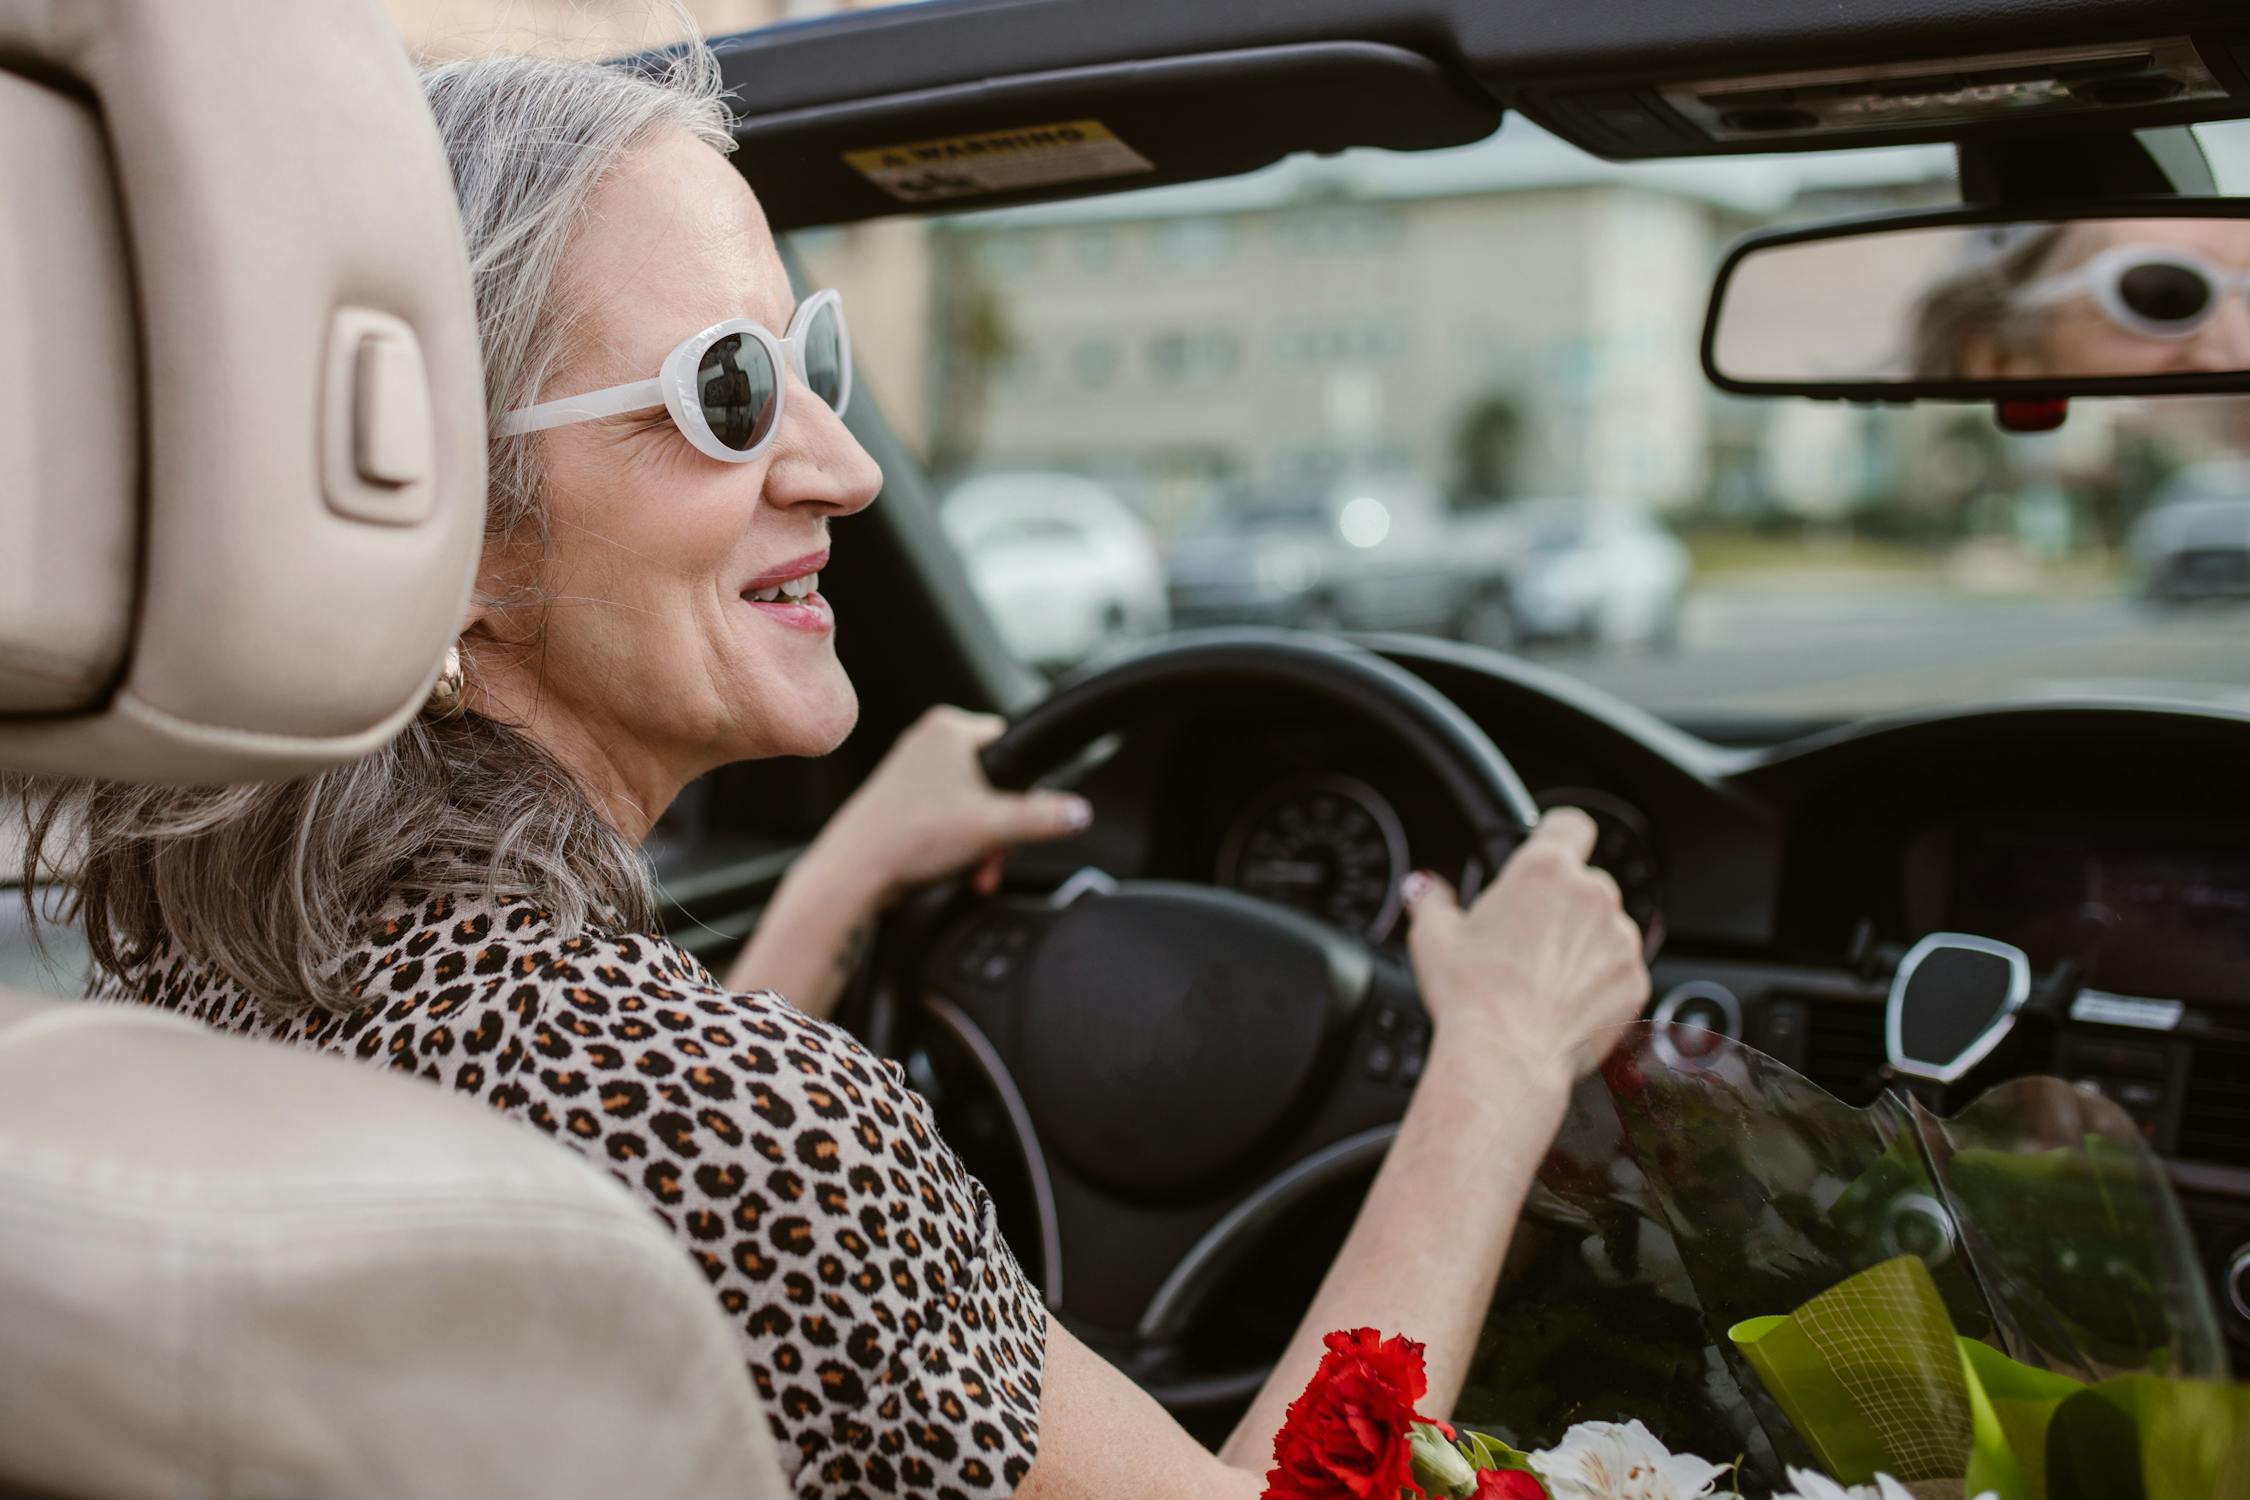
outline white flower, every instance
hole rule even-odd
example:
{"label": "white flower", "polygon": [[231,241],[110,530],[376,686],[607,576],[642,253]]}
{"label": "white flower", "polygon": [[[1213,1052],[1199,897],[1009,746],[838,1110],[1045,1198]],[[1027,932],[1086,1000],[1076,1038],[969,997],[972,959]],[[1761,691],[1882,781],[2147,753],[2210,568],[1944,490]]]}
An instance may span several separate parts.
{"label": "white flower", "polygon": [[1555,1500],[1696,1500],[1709,1494],[1725,1467],[1689,1454],[1671,1454],[1640,1421],[1623,1423],[1585,1422],[1571,1428],[1557,1447],[1530,1454],[1531,1464]]}
{"label": "white flower", "polygon": [[[1917,1492],[1885,1473],[1877,1473],[1873,1485],[1847,1486],[1820,1474],[1791,1467],[1785,1471],[1792,1489],[1789,1493],[1775,1495],[1772,1500],[1918,1500]],[[1993,1492],[1986,1492],[1976,1500],[1997,1500]],[[1959,1493],[1958,1484],[1951,1484],[1952,1492]]]}

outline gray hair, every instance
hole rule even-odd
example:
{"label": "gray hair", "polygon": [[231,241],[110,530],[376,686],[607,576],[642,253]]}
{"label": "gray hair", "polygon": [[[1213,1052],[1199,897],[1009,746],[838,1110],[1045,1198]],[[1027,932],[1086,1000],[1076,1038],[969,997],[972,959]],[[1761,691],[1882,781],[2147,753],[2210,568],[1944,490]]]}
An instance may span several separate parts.
{"label": "gray hair", "polygon": [[[72,885],[71,909],[101,970],[129,979],[168,943],[221,970],[273,1016],[352,1007],[351,977],[337,968],[385,902],[403,893],[516,894],[542,905],[566,933],[597,923],[644,931],[656,926],[654,886],[642,850],[603,819],[566,770],[519,729],[472,711],[420,715],[393,743],[360,761],[286,783],[200,788],[149,787],[77,778],[19,779],[17,790],[29,835],[23,867],[27,885],[49,872]],[[585,205],[604,176],[632,149],[663,130],[682,129],[723,152],[732,149],[715,56],[693,42],[658,69],[521,57],[474,57],[427,68],[423,81],[452,169],[469,251],[484,362],[487,421],[534,398],[562,347],[568,310],[557,307],[557,274]],[[491,439],[486,538],[545,543],[536,442]]]}
{"label": "gray hair", "polygon": [[1963,263],[1924,292],[1915,310],[1909,363],[1915,377],[1926,380],[1961,379],[1961,348],[1972,336],[1990,339],[2001,350],[2021,353],[2034,346],[2045,326],[2046,312],[2024,308],[2017,298],[2020,290],[2040,273],[2061,243],[2065,225],[2000,226],[1972,241]]}

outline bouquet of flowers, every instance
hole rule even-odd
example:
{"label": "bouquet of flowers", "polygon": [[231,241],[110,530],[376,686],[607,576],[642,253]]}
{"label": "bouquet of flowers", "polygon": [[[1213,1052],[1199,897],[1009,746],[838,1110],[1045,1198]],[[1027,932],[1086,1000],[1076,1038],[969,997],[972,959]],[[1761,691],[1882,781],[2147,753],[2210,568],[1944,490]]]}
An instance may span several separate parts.
{"label": "bouquet of flowers", "polygon": [[[1695,1500],[1733,1496],[1716,1486],[1734,1467],[1670,1451],[1641,1422],[1584,1422],[1572,1427],[1555,1447],[1525,1454],[1483,1433],[1464,1432],[1413,1410],[1426,1391],[1422,1344],[1365,1328],[1328,1334],[1323,1362],[1274,1441],[1275,1466],[1268,1474],[1264,1500]],[[1846,1487],[1816,1473],[1791,1470],[1798,1500],[1913,1500],[1912,1491],[1880,1472],[1870,1486]]]}
{"label": "bouquet of flowers", "polygon": [[1645,1025],[1631,1029],[1598,1080],[1583,1086],[1543,1171],[1450,1424],[1415,1411],[1426,1391],[1419,1345],[1364,1329],[1330,1335],[1322,1365],[1276,1440],[1269,1499],[1667,1500],[1740,1494],[1834,1500],[2250,1500],[2250,1387],[2234,1383],[2194,1250],[2160,1164],[2123,1112],[2056,1079],[2016,1079],[1947,1118],[1891,1095],[1864,1109],[1847,1106],[1756,1050],[1732,1042],[1682,1050]]}

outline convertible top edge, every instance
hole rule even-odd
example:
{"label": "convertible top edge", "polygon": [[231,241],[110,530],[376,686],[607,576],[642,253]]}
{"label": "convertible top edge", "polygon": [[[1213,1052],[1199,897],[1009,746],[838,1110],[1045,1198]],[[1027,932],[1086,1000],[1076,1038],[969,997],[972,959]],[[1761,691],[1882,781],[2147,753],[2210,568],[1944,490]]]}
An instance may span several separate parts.
{"label": "convertible top edge", "polygon": [[[1864,0],[1843,13],[1767,0],[1713,8],[1634,0],[1589,7],[1564,0],[1295,0],[1287,5],[1209,5],[1196,0],[932,0],[928,3],[766,28],[717,40],[745,146],[744,169],[778,210],[777,227],[840,223],[889,214],[988,207],[1239,174],[1293,152],[1372,146],[1409,151],[1468,143],[1494,130],[1510,107],[1599,157],[1627,160],[1946,141],[2002,134],[2129,130],[2250,114],[2250,20],[2224,0],[2042,0],[1965,10],[1932,0]],[[866,172],[864,155],[1091,120],[1146,165],[1148,176],[976,173],[927,197],[893,191]]]}

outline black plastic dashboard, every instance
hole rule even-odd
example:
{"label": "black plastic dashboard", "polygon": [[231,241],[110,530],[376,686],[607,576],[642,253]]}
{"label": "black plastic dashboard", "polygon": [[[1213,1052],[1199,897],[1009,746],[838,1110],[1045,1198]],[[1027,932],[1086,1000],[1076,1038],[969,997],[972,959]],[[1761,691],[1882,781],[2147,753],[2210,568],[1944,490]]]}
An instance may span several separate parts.
{"label": "black plastic dashboard", "polygon": [[[2250,712],[2126,702],[2007,704],[1869,721],[1764,750],[1715,747],[1554,672],[1451,643],[1389,636],[1367,642],[1440,689],[1483,727],[1536,794],[1566,789],[1632,819],[1661,903],[1662,944],[1652,965],[1656,995],[1731,1030],[1848,1100],[1866,1102],[1884,1085],[1884,1003],[1901,950],[1931,931],[1971,932],[2022,946],[2042,977],[2071,967],[2068,1011],[2019,1025],[1988,1074],[2059,1073],[2118,1101],[2172,1166],[2240,1360],[2250,1354],[2250,1041]],[[1120,877],[1208,880],[1299,903],[1332,921],[1396,941],[1391,913],[1371,908],[1405,863],[1453,874],[1469,851],[1405,759],[1363,728],[1272,701],[1245,701],[1137,726],[1079,780],[1098,808],[1096,829],[1077,845],[1019,854],[1023,877],[1041,880],[1091,862]]]}

